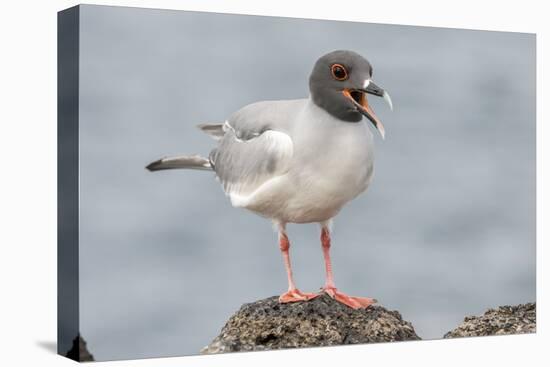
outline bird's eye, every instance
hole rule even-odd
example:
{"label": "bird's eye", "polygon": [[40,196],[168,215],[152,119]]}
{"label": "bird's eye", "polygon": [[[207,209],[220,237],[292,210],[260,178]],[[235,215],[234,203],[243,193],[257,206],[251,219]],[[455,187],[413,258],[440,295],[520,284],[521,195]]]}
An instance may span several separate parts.
{"label": "bird's eye", "polygon": [[331,67],[332,76],[337,80],[342,81],[346,80],[348,78],[348,74],[346,69],[343,65],[339,64],[333,64]]}

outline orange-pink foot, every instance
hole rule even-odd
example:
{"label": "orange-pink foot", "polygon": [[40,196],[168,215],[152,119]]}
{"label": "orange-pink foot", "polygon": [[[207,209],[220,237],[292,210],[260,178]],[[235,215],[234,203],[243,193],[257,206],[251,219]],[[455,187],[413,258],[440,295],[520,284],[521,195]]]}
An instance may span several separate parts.
{"label": "orange-pink foot", "polygon": [[287,303],[294,302],[307,301],[312,299],[318,296],[318,294],[312,293],[304,293],[298,290],[298,289],[288,290],[285,294],[280,295],[279,300],[280,303]]}
{"label": "orange-pink foot", "polygon": [[337,301],[354,309],[366,308],[373,304],[377,302],[377,300],[372,298],[361,297],[357,297],[349,296],[343,293],[338,291],[335,287],[325,287],[321,290]]}

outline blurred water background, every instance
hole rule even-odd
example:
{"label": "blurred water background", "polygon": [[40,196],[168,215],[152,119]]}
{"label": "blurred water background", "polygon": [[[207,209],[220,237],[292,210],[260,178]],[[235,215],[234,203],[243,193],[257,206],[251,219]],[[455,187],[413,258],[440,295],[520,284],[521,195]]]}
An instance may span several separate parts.
{"label": "blurred water background", "polygon": [[[337,286],[350,294],[376,297],[384,307],[399,310],[405,319],[411,321],[422,339],[440,338],[466,315],[480,313],[492,306],[535,301],[535,35],[479,31],[111,7],[85,6],[81,7],[80,80],[80,282],[81,332],[97,360],[195,354],[215,337],[228,317],[244,303],[285,292],[286,279],[276,237],[269,222],[246,211],[232,208],[212,174],[194,171],[147,172],[144,165],[161,156],[182,153],[208,153],[215,143],[195,128],[196,123],[222,121],[245,104],[260,100],[303,98],[308,96],[307,78],[317,57],[335,49],[351,49],[367,57],[374,66],[374,80],[391,93],[395,108],[391,113],[380,98],[370,100],[387,130],[385,142],[376,136],[376,174],[369,191],[348,205],[335,220],[332,252]],[[303,291],[314,291],[323,285],[324,269],[317,225],[290,225],[291,253],[297,283]]]}

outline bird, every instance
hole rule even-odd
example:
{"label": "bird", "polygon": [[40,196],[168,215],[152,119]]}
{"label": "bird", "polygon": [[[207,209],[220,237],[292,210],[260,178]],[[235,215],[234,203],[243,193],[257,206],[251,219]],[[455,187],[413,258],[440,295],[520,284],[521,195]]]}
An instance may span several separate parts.
{"label": "bird", "polygon": [[[288,290],[279,296],[280,303],[309,301],[325,293],[337,301],[354,309],[366,308],[378,301],[374,298],[350,296],[340,291],[335,285],[330,254],[332,221],[346,204],[368,189],[373,177],[374,157],[374,137],[368,123],[385,138],[385,128],[368,103],[367,94],[383,98],[393,110],[390,94],[373,82],[373,68],[370,62],[358,53],[348,50],[336,50],[321,56],[314,64],[309,79],[309,97],[300,99],[259,101],[242,107],[222,123],[204,123],[197,126],[217,142],[207,157],[199,155],[183,155],[160,158],[145,167],[150,171],[177,169],[189,169],[213,171],[233,207],[246,209],[272,221],[276,230],[287,276]],[[290,260],[290,243],[286,228],[289,223],[318,223],[320,227],[320,239],[325,265],[325,283],[319,292],[309,293],[300,291],[295,283]]]}

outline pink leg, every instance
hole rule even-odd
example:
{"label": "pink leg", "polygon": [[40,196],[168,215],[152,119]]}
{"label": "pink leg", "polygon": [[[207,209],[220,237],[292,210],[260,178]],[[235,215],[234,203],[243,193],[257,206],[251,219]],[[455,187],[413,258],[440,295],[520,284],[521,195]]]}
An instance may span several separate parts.
{"label": "pink leg", "polygon": [[354,309],[365,308],[376,302],[375,299],[363,297],[352,297],[338,291],[334,283],[330,253],[331,239],[329,230],[327,226],[322,226],[321,239],[326,271],[326,278],[325,285],[322,290],[324,292],[339,302],[344,304]]}
{"label": "pink leg", "polygon": [[289,253],[290,243],[286,234],[283,229],[279,233],[279,238],[281,253],[282,251],[286,271],[288,280],[288,291],[279,297],[279,302],[283,303],[303,301],[307,301],[318,296],[318,294],[310,293],[304,293],[298,290],[294,282]]}

